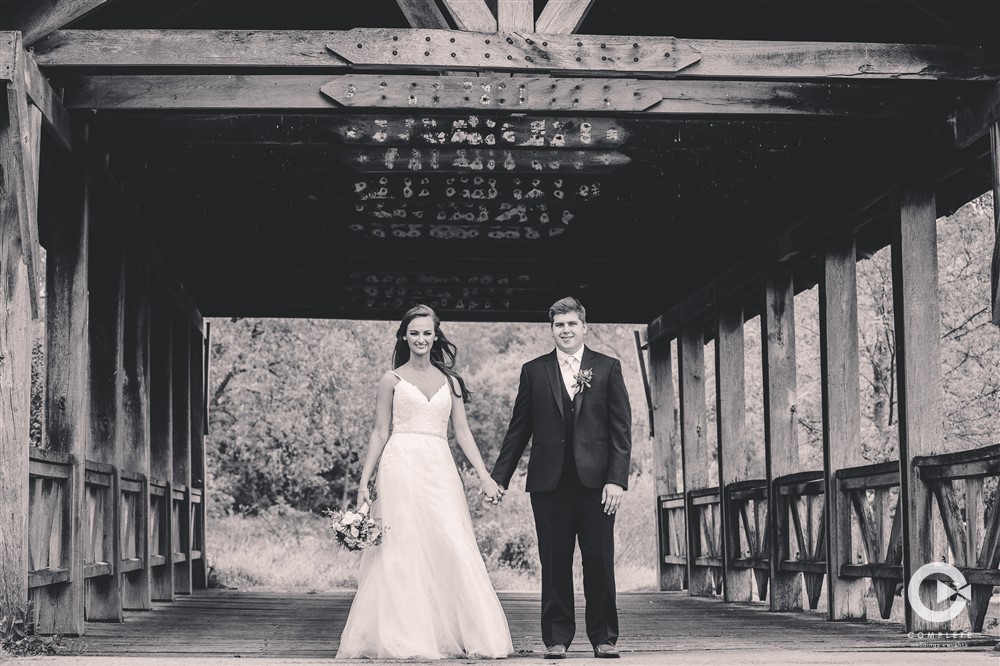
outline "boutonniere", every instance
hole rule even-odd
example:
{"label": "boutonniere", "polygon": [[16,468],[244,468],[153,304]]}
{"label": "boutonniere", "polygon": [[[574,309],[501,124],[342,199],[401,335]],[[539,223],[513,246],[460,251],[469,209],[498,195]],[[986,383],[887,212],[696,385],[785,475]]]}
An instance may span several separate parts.
{"label": "boutonniere", "polygon": [[586,388],[591,387],[591,381],[593,377],[593,368],[581,370],[574,375],[574,396],[582,392]]}

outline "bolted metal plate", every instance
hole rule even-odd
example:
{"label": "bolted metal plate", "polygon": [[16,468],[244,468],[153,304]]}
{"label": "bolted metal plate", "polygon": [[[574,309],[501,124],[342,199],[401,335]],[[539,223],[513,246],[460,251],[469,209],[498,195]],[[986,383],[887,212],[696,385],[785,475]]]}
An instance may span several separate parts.
{"label": "bolted metal plate", "polygon": [[356,66],[391,66],[442,69],[502,70],[507,69],[579,72],[613,72],[666,75],[674,74],[700,60],[699,51],[672,37],[635,36],[565,35],[522,33],[484,33],[450,30],[361,28],[332,34],[326,47],[337,56]]}
{"label": "bolted metal plate", "polygon": [[400,75],[386,76],[352,74],[340,77],[320,87],[323,93],[339,104],[352,107],[441,109],[488,111],[644,111],[662,100],[661,93],[643,81],[623,79],[547,78],[404,76]]}

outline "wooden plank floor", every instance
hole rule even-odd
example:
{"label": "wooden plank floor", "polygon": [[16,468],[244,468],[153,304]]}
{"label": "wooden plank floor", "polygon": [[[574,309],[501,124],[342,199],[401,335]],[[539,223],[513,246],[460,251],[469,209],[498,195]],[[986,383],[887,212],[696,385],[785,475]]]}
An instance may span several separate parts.
{"label": "wooden plank floor", "polygon": [[[157,603],[153,612],[129,612],[124,623],[88,623],[83,641],[88,656],[176,657],[333,658],[352,598],[353,592],[316,593],[265,591],[209,590],[169,603]],[[618,644],[626,657],[645,653],[716,652],[720,655],[732,651],[776,650],[789,656],[792,664],[810,654],[906,650],[913,653],[915,644],[898,625],[883,623],[829,623],[816,613],[769,613],[764,605],[725,604],[718,600],[689,598],[685,593],[630,593],[618,595],[622,635]],[[538,596],[530,593],[501,593],[516,649],[521,656],[538,657],[540,652]],[[584,657],[589,649],[580,616],[578,620],[578,637],[570,651]],[[981,641],[973,641],[971,650],[995,653]],[[577,603],[579,615],[583,606],[581,597]]]}

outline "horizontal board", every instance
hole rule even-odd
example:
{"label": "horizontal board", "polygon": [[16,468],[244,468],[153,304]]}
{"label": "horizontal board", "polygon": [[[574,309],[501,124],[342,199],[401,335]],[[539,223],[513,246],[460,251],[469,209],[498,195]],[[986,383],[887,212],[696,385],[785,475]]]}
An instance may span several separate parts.
{"label": "horizontal board", "polygon": [[395,148],[345,147],[339,157],[342,162],[359,171],[376,173],[411,172],[464,173],[474,172],[493,173],[609,173],[626,166],[631,162],[631,158],[619,152],[607,151],[568,151],[549,149],[430,148]]}
{"label": "horizontal board", "polygon": [[337,103],[346,107],[380,108],[461,109],[484,111],[548,111],[571,110],[575,112],[598,111],[644,111],[661,100],[663,96],[649,83],[637,80],[569,78],[524,78],[473,76],[468,77],[386,76],[352,74],[340,77],[323,85],[320,90]]}
{"label": "horizontal board", "polygon": [[507,116],[507,117],[476,114],[457,117],[441,115],[405,116],[351,116],[335,122],[327,129],[343,142],[351,145],[422,146],[482,146],[570,148],[616,148],[625,144],[632,133],[619,122],[608,118]]}
{"label": "horizontal board", "polygon": [[685,43],[672,37],[626,36],[504,34],[441,30],[411,29],[360,28],[331,34],[326,46],[341,59],[355,66],[451,69],[505,69],[586,72],[623,72],[635,74],[673,74],[697,62],[701,54]]}
{"label": "horizontal board", "polygon": [[28,574],[28,587],[32,589],[66,582],[70,580],[70,573],[68,569],[64,568],[50,568],[50,569],[31,571]]}
{"label": "horizontal board", "polygon": [[53,463],[32,459],[29,463],[29,475],[32,477],[56,479],[68,479],[72,471],[72,467],[68,464],[63,464]]}
{"label": "horizontal board", "polygon": [[[359,48],[348,36],[366,33],[310,30],[185,30],[125,29],[121,30],[59,30],[33,45],[35,58],[42,67],[212,67],[307,68],[335,69],[348,64],[325,48],[326,44],[338,43],[348,57]],[[680,76],[704,78],[853,79],[998,80],[1000,67],[989,50],[973,46],[889,44],[862,42],[754,41],[703,39],[687,39],[683,41],[701,55],[698,61],[680,72]],[[450,39],[464,37],[462,32],[439,31],[445,41],[440,44],[444,70],[458,69],[451,56]],[[596,40],[598,54],[588,57],[610,69],[607,61],[600,61],[600,36],[587,36],[587,41],[567,35],[558,42],[568,41],[571,51]],[[537,62],[515,61],[511,59],[504,68],[496,64],[492,55],[488,66],[475,69],[514,69],[530,71],[539,68]],[[635,42],[644,50],[657,44],[656,38],[640,37],[623,44],[627,51]],[[389,32],[384,29],[368,33],[362,44],[371,43]],[[486,48],[485,39],[492,36],[473,36],[470,40]],[[535,37],[522,35],[517,42],[521,48],[528,46],[526,39]],[[415,59],[429,59],[422,50],[416,51]],[[574,67],[581,65],[572,58],[568,63]],[[655,60],[663,52],[652,52]]]}

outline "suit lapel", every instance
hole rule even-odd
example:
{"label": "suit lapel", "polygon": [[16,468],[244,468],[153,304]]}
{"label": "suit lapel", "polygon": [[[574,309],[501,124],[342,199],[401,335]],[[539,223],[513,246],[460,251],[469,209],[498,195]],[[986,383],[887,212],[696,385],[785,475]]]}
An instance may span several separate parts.
{"label": "suit lapel", "polygon": [[[589,369],[593,369],[594,363],[594,354],[589,348],[585,346],[581,360],[580,371]],[[585,392],[589,389],[584,385],[583,390],[579,391],[573,396],[574,408],[574,424],[579,417]]]}
{"label": "suit lapel", "polygon": [[565,390],[561,376],[558,369],[558,364],[555,350],[553,350],[546,359],[545,365],[546,371],[552,392],[561,416],[564,416],[564,410],[562,394]]}

